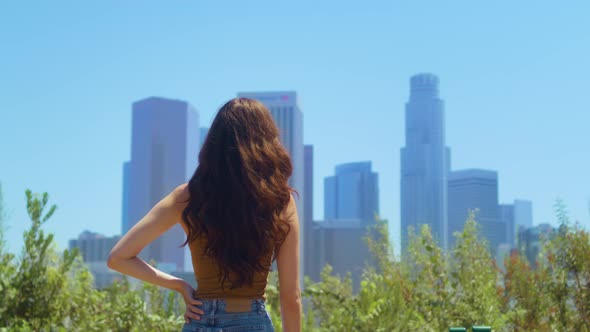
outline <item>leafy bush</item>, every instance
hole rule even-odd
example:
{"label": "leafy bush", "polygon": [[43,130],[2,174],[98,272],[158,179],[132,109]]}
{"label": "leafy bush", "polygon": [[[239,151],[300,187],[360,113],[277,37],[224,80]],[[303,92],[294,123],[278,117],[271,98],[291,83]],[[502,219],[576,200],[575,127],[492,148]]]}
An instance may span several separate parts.
{"label": "leafy bush", "polygon": [[401,261],[394,261],[385,222],[378,222],[371,233],[379,234],[377,239],[369,237],[366,242],[377,260],[377,267],[367,268],[358,294],[351,294],[350,279],[333,276],[329,266],[323,271],[321,282],[307,285],[305,294],[312,304],[309,310],[316,319],[308,330],[321,331],[445,331],[451,326],[489,325],[496,331],[590,331],[590,234],[578,225],[571,225],[562,203],[557,203],[556,212],[560,225],[557,233],[545,241],[543,251],[536,263],[537,268],[533,269],[523,254],[512,251],[503,269],[499,268],[489,252],[486,241],[479,235],[478,225],[471,214],[462,232],[455,234],[457,240],[454,248],[445,254],[435,242],[428,227],[424,225],[417,234],[410,230],[410,246]]}
{"label": "leafy bush", "polygon": [[177,331],[181,329],[183,320],[180,308],[181,299],[175,293],[163,291],[152,285],[144,284],[141,289],[133,290],[126,279],[103,290],[93,289],[93,277],[84,264],[77,250],[65,250],[62,255],[58,255],[52,234],[45,234],[40,227],[52,216],[56,209],[55,205],[48,207],[48,196],[45,192],[42,196],[26,191],[27,211],[32,223],[30,228],[24,234],[24,244],[22,252],[16,262],[14,255],[5,252],[0,228],[0,330],[8,331]]}
{"label": "leafy bush", "polygon": [[[533,269],[524,255],[513,251],[502,269],[498,268],[479,233],[478,226],[472,214],[461,232],[456,234],[456,246],[446,254],[435,242],[428,227],[410,232],[410,242],[407,252],[401,260],[395,260],[388,236],[387,223],[379,221],[368,231],[367,244],[375,258],[376,266],[367,266],[358,292],[354,294],[350,276],[335,276],[330,266],[324,267],[320,282],[314,283],[306,278],[304,294],[304,331],[445,331],[451,326],[491,325],[495,331],[590,331],[590,234],[569,220],[562,203],[557,203],[556,212],[561,227],[546,243]],[[183,323],[183,300],[176,294],[145,283],[137,290],[125,279],[102,290],[93,289],[93,278],[76,250],[58,253],[51,234],[44,234],[42,227],[57,209],[48,205],[48,194],[34,194],[26,191],[27,209],[32,224],[24,234],[24,247],[19,257],[6,251],[1,227],[3,214],[0,203],[0,331],[179,331]],[[267,293],[268,310],[277,331],[281,332],[277,275],[273,272],[270,277]]]}

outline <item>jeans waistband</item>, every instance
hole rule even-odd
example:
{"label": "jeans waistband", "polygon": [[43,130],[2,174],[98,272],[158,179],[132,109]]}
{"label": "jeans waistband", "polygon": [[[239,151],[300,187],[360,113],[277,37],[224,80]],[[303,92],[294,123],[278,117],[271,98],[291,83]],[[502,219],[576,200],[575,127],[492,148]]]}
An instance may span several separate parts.
{"label": "jeans waistband", "polygon": [[210,314],[228,312],[226,313],[245,312],[254,312],[263,313],[265,310],[265,303],[264,299],[234,298],[204,299],[196,298],[203,303],[199,307],[204,311]]}

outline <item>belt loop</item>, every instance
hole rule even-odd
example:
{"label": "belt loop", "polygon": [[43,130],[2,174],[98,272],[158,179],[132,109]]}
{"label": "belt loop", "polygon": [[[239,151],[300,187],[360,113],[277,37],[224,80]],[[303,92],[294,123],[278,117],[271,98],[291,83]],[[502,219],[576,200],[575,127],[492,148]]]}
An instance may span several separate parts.
{"label": "belt loop", "polygon": [[214,298],[211,302],[211,310],[209,316],[208,323],[212,325],[216,324],[215,323],[215,315],[217,308],[217,300],[215,299]]}

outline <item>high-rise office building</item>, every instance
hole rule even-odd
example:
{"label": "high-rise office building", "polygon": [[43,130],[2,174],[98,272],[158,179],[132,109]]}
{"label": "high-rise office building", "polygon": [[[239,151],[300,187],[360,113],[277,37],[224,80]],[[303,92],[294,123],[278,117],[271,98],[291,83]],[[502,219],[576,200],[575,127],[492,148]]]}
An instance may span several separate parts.
{"label": "high-rise office building", "polygon": [[365,241],[365,237],[369,235],[366,223],[359,219],[341,219],[337,220],[327,220],[315,222],[313,232],[317,248],[314,254],[310,259],[315,260],[315,265],[312,269],[310,276],[312,280],[318,281],[321,270],[328,264],[333,268],[332,273],[344,276],[349,273],[353,283],[353,289],[355,292],[359,289],[363,271],[367,264],[375,266],[374,260]]}
{"label": "high-rise office building", "polygon": [[115,236],[109,237],[86,230],[81,233],[77,239],[71,239],[69,242],[69,249],[78,248],[82,257],[84,262],[106,262],[111,250],[121,238],[120,236]]}
{"label": "high-rise office building", "polygon": [[448,181],[448,227],[449,249],[455,244],[454,232],[462,232],[466,220],[468,219],[470,211],[474,212],[476,221],[481,227],[481,235],[485,237],[489,242],[490,247],[493,253],[496,253],[499,245],[507,242],[507,228],[505,224],[501,222],[498,216],[498,172],[478,169],[469,169],[467,170],[454,171],[449,174]]}
{"label": "high-rise office building", "polygon": [[502,221],[504,221],[507,227],[507,241],[511,246],[516,247],[517,243],[518,233],[523,230],[533,227],[533,223],[532,202],[528,200],[517,199],[511,204],[501,204],[499,207],[499,216]]}
{"label": "high-rise office building", "polygon": [[[123,210],[127,212],[123,219],[123,231],[126,232],[136,223],[159,201],[181,184],[188,181],[196,169],[199,149],[199,114],[191,105],[184,101],[152,97],[133,103],[131,159],[125,167],[124,185]],[[178,247],[185,241],[185,234],[180,225],[176,225],[145,248],[140,255],[146,261],[154,260],[165,271],[184,271],[185,249]]]}
{"label": "high-rise office building", "polygon": [[369,235],[369,226],[375,221],[375,217],[379,212],[379,199],[378,174],[371,169],[371,162],[356,162],[335,166],[335,176],[326,177],[324,182],[325,220],[314,222],[311,234],[313,250],[308,259],[312,261],[309,276],[314,280],[318,281],[322,268],[327,264],[331,265],[334,273],[343,276],[350,272],[352,278],[354,291],[358,290],[363,271],[367,264],[374,264],[374,262],[364,238]]}
{"label": "high-rise office building", "polygon": [[528,200],[516,199],[513,204],[514,208],[514,219],[515,233],[518,233],[518,230],[522,228],[529,228],[533,227],[533,221],[532,202]]}
{"label": "high-rise office building", "polygon": [[351,219],[357,219],[367,223],[374,221],[375,217],[379,213],[378,174],[372,171],[370,161],[364,162],[357,162],[338,165],[335,168],[335,175],[324,178],[324,219],[328,220]]}
{"label": "high-rise office building", "polygon": [[443,248],[447,248],[448,242],[447,233],[447,178],[450,167],[450,149],[445,146],[444,103],[439,96],[439,78],[432,74],[419,74],[410,78],[410,97],[405,110],[405,146],[401,150],[401,242],[402,252],[405,252],[408,242],[408,227],[412,226],[416,229],[425,224],[429,225],[436,240]]}
{"label": "high-rise office building", "polygon": [[129,189],[130,173],[131,163],[132,162],[128,161],[123,163],[123,181],[122,188],[123,186],[122,195],[122,210],[121,208],[122,213],[121,234],[125,234],[130,228],[129,213]]}
{"label": "high-rise office building", "polygon": [[[295,194],[299,219],[303,221],[305,214],[304,165],[303,123],[303,114],[300,107],[297,93],[293,91],[285,91],[283,92],[246,92],[238,93],[238,97],[254,99],[260,101],[270,111],[275,122],[279,130],[281,142],[289,152],[293,166],[293,173],[289,182],[290,186],[296,190],[299,194],[299,200]],[[305,252],[304,247],[305,225],[302,221],[300,224],[300,271],[303,272],[305,265],[304,260]],[[303,279],[303,273],[300,274]]]}
{"label": "high-rise office building", "polygon": [[316,244],[313,239],[313,166],[314,162],[313,155],[313,145],[304,145],[304,187],[303,196],[305,208],[303,220],[305,233],[303,237],[304,241],[303,248],[304,246],[304,254],[307,259],[304,260],[303,274],[307,276],[311,276],[314,262],[313,258],[316,253]]}
{"label": "high-rise office building", "polygon": [[111,250],[121,238],[120,236],[113,236],[109,237],[86,230],[80,234],[78,238],[69,241],[69,249],[72,250],[77,247],[84,262],[94,278],[93,282],[95,288],[100,289],[108,286],[113,283],[114,280],[123,278],[121,274],[109,269],[106,264]]}
{"label": "high-rise office building", "polygon": [[498,217],[500,221],[506,226],[506,243],[510,245],[511,249],[516,247],[516,236],[514,222],[514,204],[500,204],[498,207]]}

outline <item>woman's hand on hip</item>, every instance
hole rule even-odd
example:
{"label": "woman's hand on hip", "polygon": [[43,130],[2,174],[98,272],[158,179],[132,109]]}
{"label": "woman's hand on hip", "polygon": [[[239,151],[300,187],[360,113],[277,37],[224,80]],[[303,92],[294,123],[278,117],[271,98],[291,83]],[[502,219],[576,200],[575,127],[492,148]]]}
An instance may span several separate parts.
{"label": "woman's hand on hip", "polygon": [[200,320],[200,316],[204,314],[204,311],[197,307],[202,304],[202,302],[194,298],[194,288],[187,282],[183,280],[183,284],[179,290],[179,292],[183,297],[186,306],[186,310],[184,316],[185,322],[188,323],[191,321],[189,319]]}

